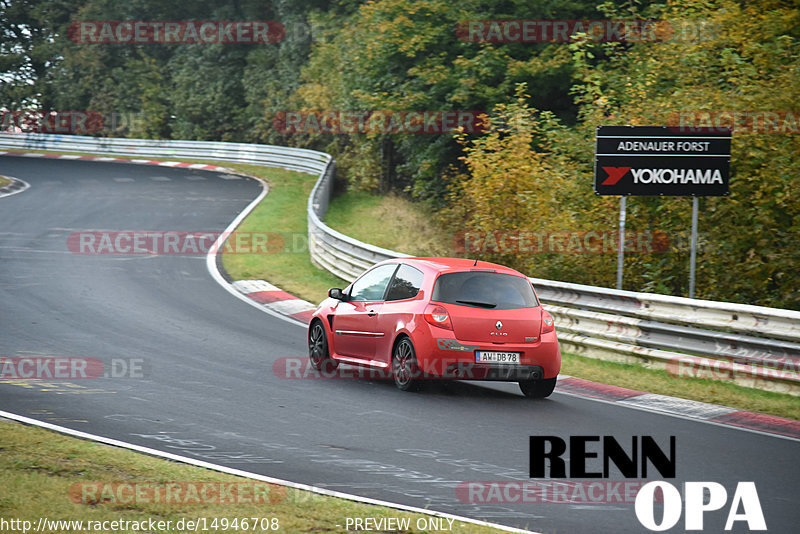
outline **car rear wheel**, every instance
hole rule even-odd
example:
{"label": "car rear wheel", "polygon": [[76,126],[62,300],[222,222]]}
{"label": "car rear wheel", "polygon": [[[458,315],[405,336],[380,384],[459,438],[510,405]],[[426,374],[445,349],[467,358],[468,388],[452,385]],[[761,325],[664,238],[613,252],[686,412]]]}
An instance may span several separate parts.
{"label": "car rear wheel", "polygon": [[392,359],[392,373],[397,388],[403,391],[418,391],[422,385],[420,378],[420,370],[417,361],[413,344],[409,338],[403,337],[395,346]]}
{"label": "car rear wheel", "polygon": [[519,384],[521,390],[526,397],[533,398],[545,398],[551,395],[555,387],[557,378],[531,380],[520,381]]}
{"label": "car rear wheel", "polygon": [[330,358],[328,348],[327,340],[324,328],[321,322],[315,321],[309,330],[308,339],[309,353],[309,357],[311,365],[315,370],[330,371],[338,367],[338,362]]}

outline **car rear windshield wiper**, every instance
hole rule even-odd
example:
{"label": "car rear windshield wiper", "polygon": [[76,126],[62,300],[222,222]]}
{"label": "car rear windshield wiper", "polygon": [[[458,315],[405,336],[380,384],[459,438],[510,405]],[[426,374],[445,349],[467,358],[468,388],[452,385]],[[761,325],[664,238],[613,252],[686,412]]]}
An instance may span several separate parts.
{"label": "car rear windshield wiper", "polygon": [[461,300],[456,300],[457,303],[459,303],[477,306],[489,308],[494,308],[498,305],[495,303],[483,302],[479,301]]}

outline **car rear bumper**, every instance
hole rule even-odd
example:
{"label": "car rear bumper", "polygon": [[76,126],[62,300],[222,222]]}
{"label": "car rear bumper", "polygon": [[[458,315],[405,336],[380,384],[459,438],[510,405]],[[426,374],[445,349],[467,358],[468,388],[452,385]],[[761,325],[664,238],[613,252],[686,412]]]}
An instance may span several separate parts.
{"label": "car rear bumper", "polygon": [[[448,379],[517,381],[556,377],[560,373],[561,363],[560,349],[555,332],[544,334],[537,343],[523,344],[490,344],[462,342],[453,338],[453,331],[433,329],[438,331],[432,337],[420,336],[419,344],[415,341],[418,362],[422,371],[428,376]],[[520,352],[520,364],[485,363],[476,361],[476,351]]]}
{"label": "car rear bumper", "polygon": [[513,365],[491,364],[463,363],[449,364],[444,371],[442,378],[448,378],[462,380],[486,380],[509,381],[537,380],[544,377],[544,371],[541,366],[535,365]]}

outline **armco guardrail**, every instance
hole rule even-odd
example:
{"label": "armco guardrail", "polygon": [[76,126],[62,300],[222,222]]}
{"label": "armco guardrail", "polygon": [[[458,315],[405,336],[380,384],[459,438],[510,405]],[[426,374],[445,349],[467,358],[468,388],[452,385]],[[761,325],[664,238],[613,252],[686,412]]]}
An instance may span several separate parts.
{"label": "armco guardrail", "polygon": [[720,379],[751,387],[800,395],[800,312],[762,307],[617,290],[531,278],[540,297],[556,320],[560,341],[572,352],[614,361],[641,363],[656,368],[664,368],[679,376],[691,376]]}
{"label": "armco guardrail", "polygon": [[79,152],[152,158],[171,158],[222,161],[271,166],[313,174],[322,174],[332,160],[330,155],[317,151],[268,145],[217,142],[90,137],[86,136],[39,134],[16,134],[0,133],[0,149],[52,150],[56,151]]}
{"label": "armco guardrail", "polygon": [[309,196],[307,210],[310,255],[313,262],[344,280],[351,281],[371,265],[389,258],[408,257],[406,255],[361,242],[334,230],[323,223],[322,219],[326,214],[332,194],[335,164],[332,162],[317,182]]}
{"label": "armco guardrail", "polygon": [[[597,358],[638,363],[658,368],[665,368],[676,374],[724,379],[748,386],[800,395],[800,312],[770,308],[617,290],[531,278],[542,301],[555,317],[562,345],[569,351]],[[0,134],[0,148],[68,151],[159,158],[182,158],[235,162],[279,167],[319,175],[308,201],[307,210],[310,254],[314,263],[345,280],[352,281],[366,268],[377,262],[407,255],[363,243],[329,228],[322,220],[327,211],[332,192],[335,164],[328,154],[309,150],[265,145],[188,141],[168,141],[32,134]]]}
{"label": "armco guardrail", "polygon": [[[746,386],[800,395],[800,312],[770,308],[617,290],[531,278],[543,303],[554,316],[562,345],[571,352],[608,360],[637,363],[668,370],[674,374],[727,380]],[[322,222],[332,195],[333,173],[332,166],[315,185],[308,203],[309,240],[313,262],[347,281],[352,281],[366,268],[377,262],[406,255],[360,242],[331,229]]]}

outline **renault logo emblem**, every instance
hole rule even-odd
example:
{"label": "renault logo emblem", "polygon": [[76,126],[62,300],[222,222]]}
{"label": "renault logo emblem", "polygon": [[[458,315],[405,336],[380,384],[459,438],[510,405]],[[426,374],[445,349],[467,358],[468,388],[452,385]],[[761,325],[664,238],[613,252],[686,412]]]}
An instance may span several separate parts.
{"label": "renault logo emblem", "polygon": [[503,326],[503,325],[501,321],[497,321],[497,323],[495,325],[497,329],[497,330],[501,330]]}

